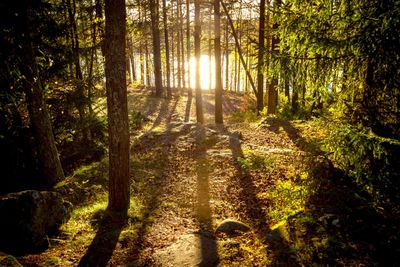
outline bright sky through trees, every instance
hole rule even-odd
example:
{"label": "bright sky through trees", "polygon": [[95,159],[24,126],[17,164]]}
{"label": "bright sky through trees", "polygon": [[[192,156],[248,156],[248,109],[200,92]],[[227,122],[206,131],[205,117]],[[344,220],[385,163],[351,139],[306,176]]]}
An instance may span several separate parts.
{"label": "bright sky through trees", "polygon": [[[201,55],[200,62],[200,69],[201,85],[201,89],[206,90],[210,89],[209,88],[210,82],[211,80],[211,88],[214,89],[215,87],[215,62],[214,57],[211,57],[211,65],[210,63],[210,59],[208,55]],[[191,87],[194,88],[195,84],[195,72],[191,72]],[[190,61],[190,67],[191,69],[195,69],[196,61],[194,57],[192,57]]]}

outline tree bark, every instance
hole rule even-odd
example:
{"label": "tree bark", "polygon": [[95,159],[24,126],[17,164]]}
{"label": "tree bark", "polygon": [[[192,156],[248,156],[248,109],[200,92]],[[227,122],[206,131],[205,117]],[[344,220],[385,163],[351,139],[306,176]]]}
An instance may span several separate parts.
{"label": "tree bark", "polygon": [[226,20],[225,25],[225,90],[228,91],[229,87],[229,57],[230,53],[229,48],[229,34],[228,27],[228,23]]}
{"label": "tree bark", "polygon": [[146,80],[146,84],[149,88],[151,85],[150,66],[150,60],[149,47],[148,42],[146,37],[145,40],[145,64]]}
{"label": "tree bark", "polygon": [[185,55],[184,51],[185,49],[184,45],[183,26],[183,22],[182,5],[182,1],[180,0],[178,2],[178,8],[179,28],[178,30],[180,34],[179,34],[181,41],[180,39],[180,43],[181,47],[180,46],[182,59],[181,62],[181,71],[182,85],[182,89],[186,88],[186,84],[185,61]]}
{"label": "tree bark", "polygon": [[79,38],[77,30],[77,25],[75,15],[76,17],[76,1],[74,0],[72,2],[68,0],[68,9],[70,24],[71,24],[72,50],[73,59],[75,67],[76,91],[76,97],[75,104],[79,114],[80,123],[83,128],[82,134],[83,142],[87,142],[89,134],[87,127],[84,126],[85,116],[85,102],[84,86],[83,75],[80,63],[80,47]]}
{"label": "tree bark", "polygon": [[[278,101],[277,102],[278,94],[277,90],[278,82],[278,78],[275,73],[273,78],[269,87],[268,94],[268,105],[267,114],[276,114]],[[271,52],[274,53],[278,53],[279,38],[277,33],[276,33],[272,36]],[[280,8],[281,4],[281,0],[278,0],[274,2],[274,9],[277,10]],[[277,22],[274,22],[273,28],[274,32],[278,29],[279,25]]]}
{"label": "tree bark", "polygon": [[222,81],[221,64],[222,66],[221,57],[221,36],[220,13],[220,0],[214,0],[214,42],[215,64],[215,122],[218,124],[223,124],[222,94],[223,90],[222,85]]}
{"label": "tree bark", "polygon": [[202,124],[204,123],[204,119],[202,101],[202,95],[200,77],[200,52],[201,54],[200,47],[201,26],[200,9],[200,0],[195,0],[195,28],[194,37],[195,55],[196,63],[195,82],[196,86],[195,90],[196,94],[196,112],[197,122]]}
{"label": "tree bark", "polygon": [[126,217],[129,206],[130,185],[129,168],[129,133],[128,122],[127,99],[126,76],[126,59],[125,54],[126,44],[125,40],[126,32],[126,17],[125,0],[105,0],[106,27],[106,43],[105,66],[108,115],[109,147],[109,197],[108,208],[112,211]]}
{"label": "tree bark", "polygon": [[186,0],[186,32],[187,58],[187,63],[188,83],[188,97],[190,98],[192,97],[191,78],[191,74],[190,59],[191,55],[190,36],[190,0]]}
{"label": "tree bark", "polygon": [[161,97],[163,93],[162,75],[162,71],[161,69],[162,65],[161,60],[160,37],[159,22],[159,18],[158,5],[155,0],[150,0],[150,8],[152,28],[153,46],[154,71],[155,87],[156,92],[156,96]]}
{"label": "tree bark", "polygon": [[30,121],[32,126],[37,147],[37,152],[40,169],[44,179],[43,180],[44,185],[49,187],[64,179],[64,175],[58,152],[56,146],[49,115],[44,95],[44,88],[40,76],[38,67],[35,56],[31,35],[32,29],[30,29],[30,18],[33,16],[29,7],[22,7],[22,12],[23,27],[22,32],[25,33],[21,36],[23,48],[25,52],[23,68],[21,70],[23,76],[25,76],[25,91],[27,102]]}
{"label": "tree bark", "polygon": [[180,25],[179,24],[179,18],[180,10],[179,6],[180,4],[180,0],[177,0],[176,3],[176,15],[178,18],[178,22],[176,30],[177,34],[176,38],[177,50],[176,48],[177,58],[177,88],[179,93],[181,93],[182,89],[185,86],[183,85],[182,84],[182,80],[181,73],[182,75],[181,68],[182,64],[181,63],[181,47],[182,47],[180,43],[182,39],[181,38],[180,36],[181,32],[179,29]]}
{"label": "tree bark", "polygon": [[265,41],[264,43],[265,37],[265,0],[260,0],[260,6],[259,29],[259,40],[258,53],[257,76],[257,93],[256,97],[257,101],[257,112],[258,114],[263,110],[264,106],[263,100],[264,84],[264,77],[263,73],[265,64],[264,63],[264,59]]}
{"label": "tree bark", "polygon": [[166,62],[166,80],[167,84],[166,87],[167,93],[167,97],[170,98],[171,96],[171,84],[170,77],[171,73],[170,68],[170,58],[169,43],[168,26],[167,21],[167,17],[166,0],[162,0],[163,6],[163,13],[164,33],[165,44]]}

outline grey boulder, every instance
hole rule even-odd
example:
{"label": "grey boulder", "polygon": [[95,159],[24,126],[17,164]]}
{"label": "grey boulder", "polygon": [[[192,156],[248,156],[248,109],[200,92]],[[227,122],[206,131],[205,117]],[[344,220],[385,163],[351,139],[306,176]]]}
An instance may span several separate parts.
{"label": "grey boulder", "polygon": [[0,224],[0,249],[7,252],[20,253],[42,250],[48,246],[47,236],[54,234],[58,230],[62,223],[66,222],[70,218],[71,205],[69,202],[65,202],[60,194],[56,192],[28,190],[24,191],[0,196],[0,213],[1,217]]}

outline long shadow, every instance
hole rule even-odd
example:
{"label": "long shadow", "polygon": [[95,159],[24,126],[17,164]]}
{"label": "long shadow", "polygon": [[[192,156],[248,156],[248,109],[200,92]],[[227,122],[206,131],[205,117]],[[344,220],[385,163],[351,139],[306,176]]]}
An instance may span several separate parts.
{"label": "long shadow", "polygon": [[97,214],[94,216],[102,216],[96,235],[86,252],[79,262],[78,266],[82,267],[91,266],[106,266],[111,258],[114,251],[118,242],[119,237],[121,232],[123,228],[126,224],[126,219],[116,219],[107,211],[100,211],[104,214]]}
{"label": "long shadow", "polygon": [[240,134],[236,132],[230,133],[228,131],[229,141],[229,146],[231,150],[234,163],[237,173],[236,177],[237,181],[236,181],[242,190],[241,194],[238,196],[240,203],[244,203],[241,207],[245,211],[247,219],[251,222],[253,228],[262,242],[268,246],[274,256],[273,259],[273,265],[292,266],[298,266],[298,263],[293,259],[289,244],[281,231],[273,231],[269,228],[268,217],[267,213],[262,209],[263,205],[265,207],[267,203],[261,202],[257,196],[258,191],[254,183],[254,179],[248,171],[242,168],[238,161],[238,158],[244,158],[244,154],[241,145]]}
{"label": "long shadow", "polygon": [[207,151],[205,131],[204,127],[200,125],[197,128],[198,134],[196,137],[196,148],[195,152],[197,181],[197,194],[196,217],[200,230],[201,262],[200,266],[213,266],[217,264],[219,260],[218,259],[217,245],[214,239],[212,225],[212,220],[210,204],[209,183],[209,179],[210,167],[207,158]]}
{"label": "long shadow", "polygon": [[281,128],[286,132],[288,136],[299,149],[303,151],[312,153],[316,154],[320,154],[322,152],[321,151],[318,145],[313,143],[308,142],[303,136],[302,138],[300,131],[296,128],[288,121],[278,118],[269,117],[261,123],[269,130],[273,132],[278,133]]}
{"label": "long shadow", "polygon": [[193,97],[189,97],[188,95],[188,98],[185,110],[184,122],[188,122],[190,119],[190,114],[191,110],[192,100]]}
{"label": "long shadow", "polygon": [[137,94],[133,94],[135,95],[129,95],[128,98],[128,102],[129,106],[134,106],[133,110],[143,110],[143,115],[147,117],[148,117],[154,114],[157,110],[159,106],[160,101],[164,99],[151,96],[147,96],[145,101],[138,100],[137,97],[142,98],[145,96]]}
{"label": "long shadow", "polygon": [[[305,246],[301,249],[306,256],[309,250],[313,252],[308,262],[303,260],[302,264],[306,265],[311,263],[323,266],[333,266],[352,263],[349,265],[394,266],[400,261],[399,214],[393,213],[391,208],[386,209],[384,205],[379,206],[373,196],[364,188],[355,182],[354,178],[348,177],[340,170],[335,168],[331,161],[324,157],[317,157],[324,154],[318,144],[309,141],[302,137],[300,131],[289,122],[278,118],[267,118],[263,123],[269,130],[278,133],[281,127],[300,150],[311,153],[306,164],[311,184],[312,193],[306,201],[304,211],[289,217],[287,229],[292,241]],[[322,246],[314,241],[319,239],[327,243]],[[301,237],[296,236],[296,230],[304,232]]]}
{"label": "long shadow", "polygon": [[164,118],[166,118],[166,122],[167,124],[171,122],[172,116],[176,109],[177,105],[178,101],[179,103],[179,98],[176,98],[171,109],[170,108],[171,99],[165,99],[160,107],[158,115],[153,124],[150,130],[150,131],[159,126]]}
{"label": "long shadow", "polygon": [[236,109],[235,108],[233,103],[231,99],[230,100],[230,95],[226,92],[224,92],[223,98],[223,102],[224,112],[229,113]]}
{"label": "long shadow", "polygon": [[[166,131],[161,135],[155,138],[149,137],[150,140],[144,140],[140,141],[148,144],[144,147],[139,144],[131,148],[136,153],[148,152],[147,147],[153,148],[161,143],[163,144],[161,154],[158,155],[159,159],[162,159],[163,168],[162,169],[163,174],[154,180],[150,182],[145,181],[144,191],[139,193],[145,197],[144,201],[145,205],[141,221],[137,230],[137,234],[132,242],[132,250],[129,251],[128,262],[135,262],[143,248],[146,246],[145,239],[148,230],[154,222],[154,220],[150,218],[157,213],[157,209],[160,207],[163,195],[166,191],[168,181],[164,174],[168,165],[168,155],[171,145],[182,135],[186,134],[190,129],[191,125],[185,125],[179,132],[171,133],[171,127],[167,127]],[[139,265],[151,266],[151,262],[146,262],[144,263],[140,263]],[[167,123],[171,123],[172,115],[167,118]],[[148,138],[145,134],[144,138]]]}

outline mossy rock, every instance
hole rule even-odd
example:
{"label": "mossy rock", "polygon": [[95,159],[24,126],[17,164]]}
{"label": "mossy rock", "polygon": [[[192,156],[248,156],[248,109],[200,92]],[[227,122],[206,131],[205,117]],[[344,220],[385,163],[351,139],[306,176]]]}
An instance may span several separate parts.
{"label": "mossy rock", "polygon": [[14,256],[10,255],[9,255],[3,254],[5,255],[0,255],[0,267],[22,267],[22,266]]}

